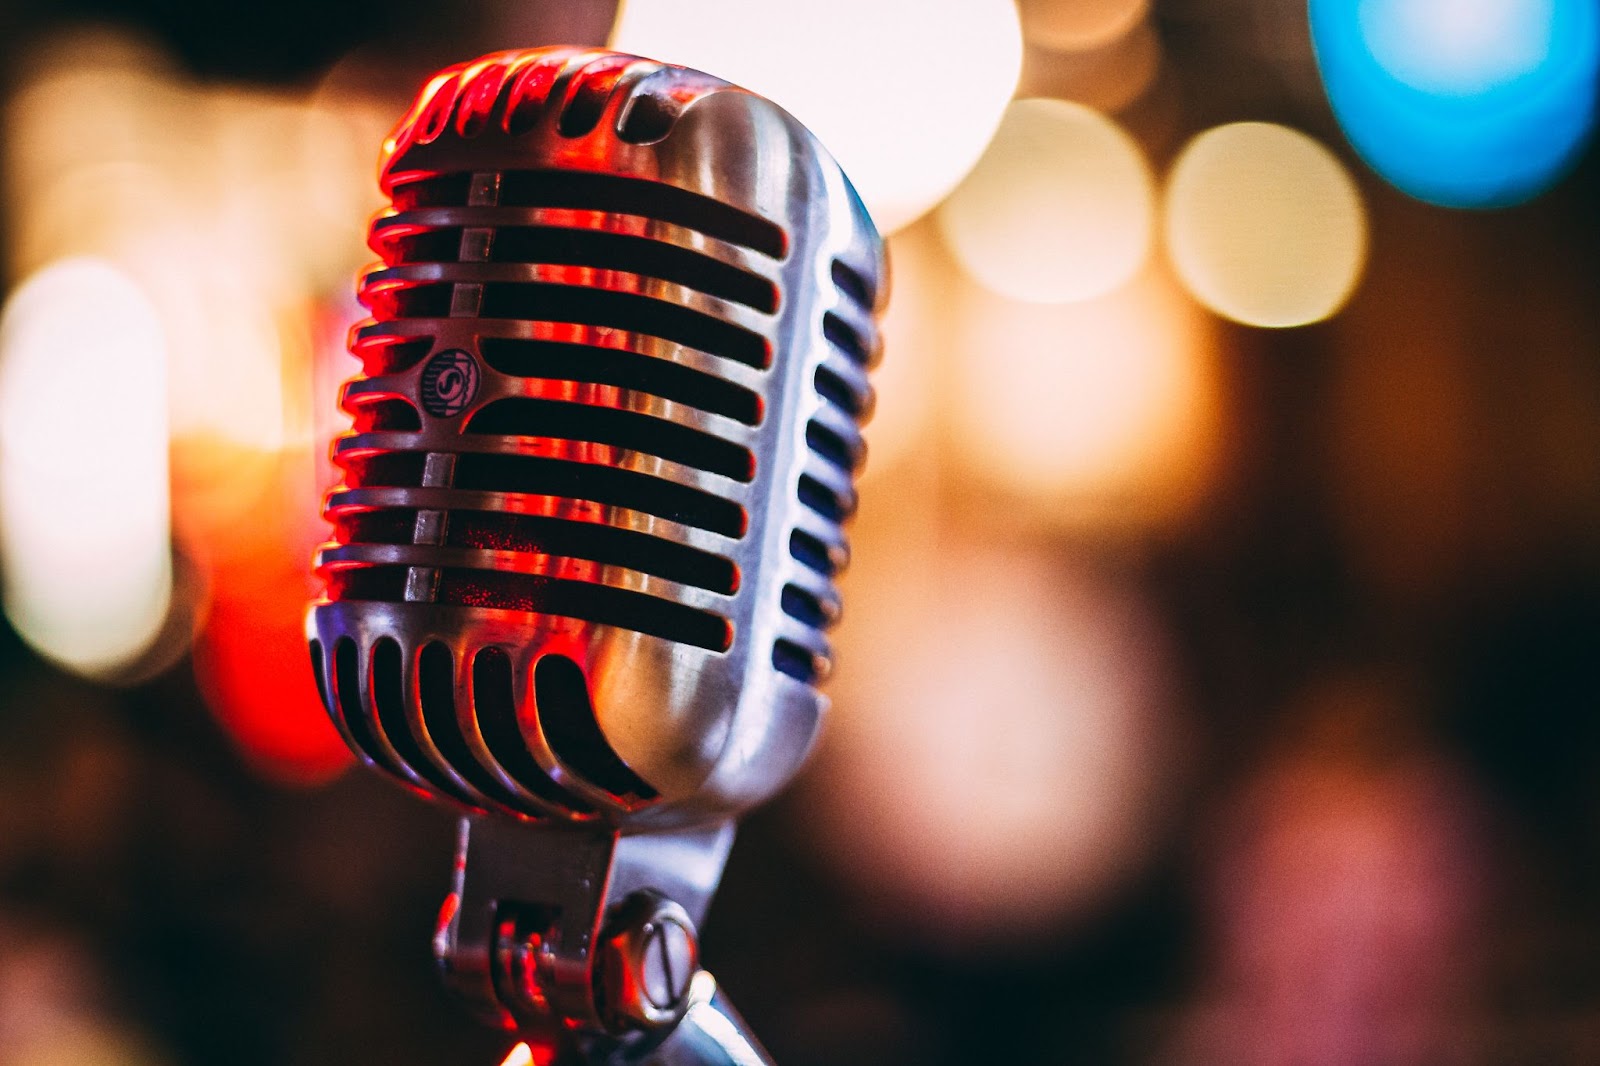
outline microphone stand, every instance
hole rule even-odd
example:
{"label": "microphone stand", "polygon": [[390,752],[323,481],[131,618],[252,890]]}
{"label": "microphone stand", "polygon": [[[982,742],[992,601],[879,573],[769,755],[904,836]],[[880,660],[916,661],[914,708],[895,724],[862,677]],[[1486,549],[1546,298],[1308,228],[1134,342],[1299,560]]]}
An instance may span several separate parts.
{"label": "microphone stand", "polygon": [[531,1043],[556,1052],[552,1066],[640,1064],[644,1066],[772,1066],[772,1062],[708,972],[699,967],[697,930],[722,873],[735,828],[732,819],[695,827],[646,830],[561,824],[529,824],[468,816],[460,821],[452,882],[433,940],[433,951],[446,982],[493,1025],[518,1031]]}
{"label": "microphone stand", "polygon": [[[586,1057],[570,1060],[575,1064],[642,1064],[646,1066],[773,1066],[772,1060],[748,1030],[747,1026],[709,972],[700,969],[691,982],[688,1007],[681,1020],[661,1037],[640,1039],[633,1047],[594,1048]],[[554,1066],[565,1066],[559,1058]]]}

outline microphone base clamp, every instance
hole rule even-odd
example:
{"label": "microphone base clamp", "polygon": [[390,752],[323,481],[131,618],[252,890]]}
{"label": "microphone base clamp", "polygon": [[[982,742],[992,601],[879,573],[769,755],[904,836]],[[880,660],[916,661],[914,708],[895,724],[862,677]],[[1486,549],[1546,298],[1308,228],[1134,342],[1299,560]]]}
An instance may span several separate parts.
{"label": "microphone base clamp", "polygon": [[[700,827],[650,832],[554,823],[533,825],[467,816],[460,821],[452,883],[434,936],[433,951],[446,983],[488,1021],[543,1045],[575,1051],[580,1062],[761,1063],[769,1061],[698,963],[697,932],[722,873],[735,828],[731,820]],[[707,1023],[714,1034],[737,1037],[733,1050],[701,1031]]]}

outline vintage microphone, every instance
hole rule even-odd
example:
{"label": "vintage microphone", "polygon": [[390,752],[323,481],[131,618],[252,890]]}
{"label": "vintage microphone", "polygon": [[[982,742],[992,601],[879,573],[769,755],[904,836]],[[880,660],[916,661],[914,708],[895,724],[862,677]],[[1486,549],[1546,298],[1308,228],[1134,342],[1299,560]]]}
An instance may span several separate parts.
{"label": "vintage microphone", "polygon": [[446,979],[493,1021],[581,1061],[768,1062],[698,963],[695,933],[721,875],[736,817],[786,784],[808,755],[826,704],[816,687],[831,659],[823,631],[840,612],[834,577],[847,558],[841,524],[852,511],[885,286],[884,246],[838,164],[794,118],[767,100],[696,71],[608,51],[550,48],[495,54],[436,75],[385,146],[380,180],[393,205],[374,220],[369,243],[382,259],[360,282],[372,318],[351,332],[362,371],[341,394],[354,428],[333,445],[344,479],[325,502],[334,533],[315,561],[327,589],[307,618],[312,657],[330,717],[362,760],[415,791],[463,810],[455,877],[433,943]]}

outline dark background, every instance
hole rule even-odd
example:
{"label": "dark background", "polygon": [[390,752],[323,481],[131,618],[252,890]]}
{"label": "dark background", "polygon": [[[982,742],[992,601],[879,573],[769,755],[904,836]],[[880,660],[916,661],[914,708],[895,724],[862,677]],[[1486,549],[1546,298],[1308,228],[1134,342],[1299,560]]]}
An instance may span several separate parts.
{"label": "dark background", "polygon": [[[1531,205],[1484,214],[1425,207],[1360,171],[1374,251],[1356,298],[1334,321],[1283,332],[1219,325],[1230,404],[1229,468],[1193,521],[1131,547],[1028,533],[1026,548],[1060,565],[1113,571],[1142,591],[1164,628],[1186,732],[1165,815],[1146,828],[1145,857],[1106,890],[1020,939],[949,936],[847,875],[816,838],[816,795],[833,787],[828,753],[797,789],[745,820],[705,936],[705,958],[778,1060],[790,1066],[962,1062],[1588,1062],[1600,1057],[1600,824],[1600,377],[1594,151],[1552,191]],[[58,673],[0,625],[0,1061],[202,1064],[496,1063],[509,1041],[475,1026],[436,986],[427,944],[448,871],[453,819],[359,771],[315,787],[278,784],[254,772],[205,707],[186,659],[129,688],[101,687]],[[196,78],[301,88],[350,52],[382,56],[402,98],[438,66],[497,48],[550,41],[603,42],[612,14],[608,4],[280,3],[244,6],[182,1],[84,4],[11,2],[0,10],[0,71],[14,71],[40,37],[81,19],[127,24],[154,36]],[[1340,144],[1325,103],[1295,88],[1292,66],[1254,49],[1264,12],[1291,19],[1294,5],[1159,3],[1152,18],[1165,48],[1162,101],[1176,101],[1178,133],[1241,117],[1284,121]],[[1000,538],[980,517],[984,498],[944,468],[906,488],[866,485],[858,566],[893,555],[905,493],[928,490],[947,546],[944,580],[962,580],[961,544]],[[63,1033],[50,1059],[13,1058],[24,1034]],[[1308,933],[1275,911],[1334,915]]]}

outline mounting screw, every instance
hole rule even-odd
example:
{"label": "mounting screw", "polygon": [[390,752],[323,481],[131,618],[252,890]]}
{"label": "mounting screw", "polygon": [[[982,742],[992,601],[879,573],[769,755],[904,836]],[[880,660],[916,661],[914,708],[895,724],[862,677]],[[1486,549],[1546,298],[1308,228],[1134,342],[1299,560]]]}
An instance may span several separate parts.
{"label": "mounting screw", "polygon": [[691,920],[681,906],[657,894],[643,891],[630,896],[618,910],[613,932],[606,941],[602,974],[607,1006],[619,1024],[652,1028],[675,1022],[686,1008],[690,985],[699,968],[697,937]]}

